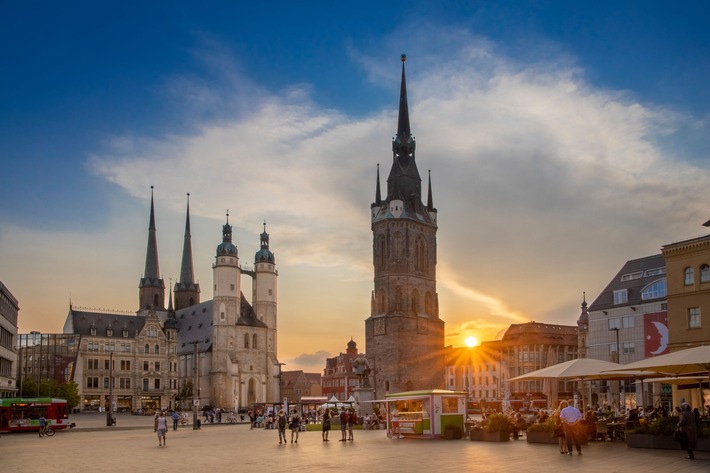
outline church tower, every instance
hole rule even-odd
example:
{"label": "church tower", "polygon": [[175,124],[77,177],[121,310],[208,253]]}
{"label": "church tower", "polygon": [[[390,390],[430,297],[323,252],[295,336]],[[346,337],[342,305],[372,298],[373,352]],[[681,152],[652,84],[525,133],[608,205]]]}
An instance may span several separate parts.
{"label": "church tower", "polygon": [[438,295],[436,291],[437,233],[437,211],[433,205],[430,175],[426,206],[422,201],[421,179],[415,160],[416,143],[410,129],[405,73],[406,56],[402,54],[402,70],[397,133],[392,142],[393,160],[387,182],[387,196],[382,199],[378,166],[375,199],[371,207],[371,227],[373,234],[374,289],[371,300],[371,315],[366,320],[366,355],[374,372],[375,396],[405,391],[427,389],[441,389],[445,387],[444,358],[444,321],[439,318]]}
{"label": "church tower", "polygon": [[165,286],[164,281],[160,275],[157,244],[157,236],[154,212],[153,187],[151,185],[151,205],[150,212],[148,241],[144,274],[139,283],[139,312],[145,310],[164,310]]}
{"label": "church tower", "polygon": [[258,320],[266,324],[267,328],[266,334],[267,368],[269,375],[267,385],[267,399],[280,400],[280,392],[279,379],[281,366],[278,362],[277,355],[277,284],[278,272],[275,266],[275,257],[269,248],[269,235],[266,231],[266,225],[264,221],[264,229],[260,237],[260,250],[255,254],[253,292],[252,296],[253,308]]}
{"label": "church tower", "polygon": [[233,370],[236,363],[237,333],[236,325],[240,316],[241,274],[239,263],[237,247],[232,243],[232,227],[228,221],[229,213],[222,231],[222,242],[217,247],[213,269],[214,293],[212,309],[213,313],[212,325],[213,329],[212,360],[210,373],[211,377],[211,393],[210,398],[217,406],[233,406],[235,401],[238,397],[239,391],[238,373]]}
{"label": "church tower", "polygon": [[176,283],[174,288],[175,302],[175,311],[200,303],[200,285],[194,282],[194,274],[191,241],[189,204],[189,192],[187,195],[187,209],[183,251],[180,278]]}

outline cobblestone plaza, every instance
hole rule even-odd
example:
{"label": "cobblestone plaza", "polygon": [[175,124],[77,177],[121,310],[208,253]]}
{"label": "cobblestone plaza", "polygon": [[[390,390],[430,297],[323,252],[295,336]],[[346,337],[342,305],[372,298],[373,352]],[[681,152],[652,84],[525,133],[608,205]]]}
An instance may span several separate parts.
{"label": "cobblestone plaza", "polygon": [[502,443],[474,442],[466,440],[389,440],[383,430],[367,431],[356,430],[354,442],[339,442],[339,431],[331,431],[331,442],[322,442],[320,432],[301,432],[298,444],[279,445],[277,430],[250,429],[248,424],[211,424],[194,431],[190,425],[168,430],[167,447],[159,447],[153,430],[151,417],[118,415],[116,427],[106,427],[106,415],[92,413],[71,416],[77,426],[74,430],[59,432],[53,437],[39,438],[36,433],[3,434],[0,438],[0,451],[3,472],[36,471],[87,473],[92,472],[147,471],[152,472],[199,471],[280,472],[355,472],[360,471],[389,472],[462,472],[466,471],[495,472],[537,472],[564,471],[604,473],[626,472],[697,473],[710,471],[710,453],[698,452],[695,460],[686,460],[682,451],[631,449],[621,442],[590,443],[584,447],[583,455],[559,455],[556,445],[527,444],[524,439]]}

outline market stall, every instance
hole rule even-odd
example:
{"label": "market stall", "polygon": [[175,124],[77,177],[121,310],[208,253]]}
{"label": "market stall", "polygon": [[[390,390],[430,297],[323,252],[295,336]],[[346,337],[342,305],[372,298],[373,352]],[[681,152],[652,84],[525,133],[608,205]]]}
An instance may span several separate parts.
{"label": "market stall", "polygon": [[386,395],[384,401],[387,426],[388,437],[394,432],[393,417],[398,424],[398,433],[406,437],[440,437],[463,432],[466,409],[466,393],[461,391],[435,390],[424,390],[422,391],[412,391]]}

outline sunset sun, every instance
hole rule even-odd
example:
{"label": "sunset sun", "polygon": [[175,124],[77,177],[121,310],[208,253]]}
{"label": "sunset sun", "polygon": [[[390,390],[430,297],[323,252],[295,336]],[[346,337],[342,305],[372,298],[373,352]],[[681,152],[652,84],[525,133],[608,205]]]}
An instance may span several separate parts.
{"label": "sunset sun", "polygon": [[477,345],[478,343],[477,339],[475,337],[471,336],[470,336],[465,339],[465,343],[467,347],[473,347]]}

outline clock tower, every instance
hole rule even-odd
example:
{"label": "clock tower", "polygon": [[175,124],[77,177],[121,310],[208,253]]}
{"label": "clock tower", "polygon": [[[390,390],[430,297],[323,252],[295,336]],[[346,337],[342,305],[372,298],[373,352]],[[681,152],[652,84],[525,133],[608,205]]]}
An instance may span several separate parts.
{"label": "clock tower", "polygon": [[373,234],[374,289],[371,300],[371,315],[366,320],[366,355],[374,373],[375,396],[413,390],[445,388],[444,355],[444,321],[439,318],[438,297],[436,290],[436,253],[437,211],[433,206],[431,176],[428,177],[427,204],[422,202],[421,179],[415,160],[416,143],[411,133],[406,90],[405,67],[406,56],[402,54],[402,68],[398,126],[392,145],[393,161],[387,181],[387,195],[382,199],[378,165],[375,201],[371,206],[371,227]]}

